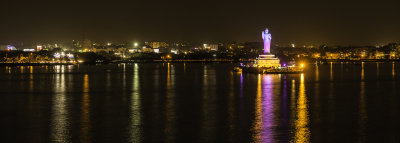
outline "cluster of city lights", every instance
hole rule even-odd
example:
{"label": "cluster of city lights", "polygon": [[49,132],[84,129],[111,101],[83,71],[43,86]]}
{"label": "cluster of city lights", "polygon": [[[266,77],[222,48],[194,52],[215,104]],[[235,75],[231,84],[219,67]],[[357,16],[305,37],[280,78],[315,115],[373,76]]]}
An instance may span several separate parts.
{"label": "cluster of city lights", "polygon": [[69,58],[74,58],[74,55],[70,53],[66,54],[63,52],[59,53],[55,53],[54,56],[53,54],[54,58],[59,58],[67,56]]}

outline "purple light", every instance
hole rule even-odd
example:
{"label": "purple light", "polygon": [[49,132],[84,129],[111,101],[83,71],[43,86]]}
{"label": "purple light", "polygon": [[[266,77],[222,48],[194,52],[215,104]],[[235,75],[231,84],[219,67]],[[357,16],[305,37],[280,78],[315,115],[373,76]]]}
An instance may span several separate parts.
{"label": "purple light", "polygon": [[60,58],[61,57],[59,53],[55,53],[53,56],[56,58]]}
{"label": "purple light", "polygon": [[271,34],[270,34],[268,29],[266,27],[265,31],[262,31],[262,38],[264,42],[264,54],[266,54],[270,53],[270,46],[272,37]]}
{"label": "purple light", "polygon": [[273,91],[274,87],[273,80],[274,80],[272,76],[270,75],[264,75],[263,77],[262,100],[262,125],[262,135],[263,139],[262,142],[270,142],[274,135],[273,127],[274,123],[274,114]]}
{"label": "purple light", "polygon": [[15,50],[15,47],[11,45],[7,45],[7,50]]}
{"label": "purple light", "polygon": [[240,97],[244,96],[243,95],[243,75],[241,72],[240,77]]}

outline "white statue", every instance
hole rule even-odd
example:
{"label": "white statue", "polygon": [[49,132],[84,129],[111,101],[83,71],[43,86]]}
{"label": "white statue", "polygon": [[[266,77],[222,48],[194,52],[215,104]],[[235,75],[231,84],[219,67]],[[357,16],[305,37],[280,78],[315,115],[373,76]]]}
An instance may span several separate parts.
{"label": "white statue", "polygon": [[272,38],[270,33],[268,33],[269,31],[266,27],[266,30],[264,31],[262,31],[262,37],[264,44],[264,54],[269,54],[270,52],[270,48],[271,40]]}

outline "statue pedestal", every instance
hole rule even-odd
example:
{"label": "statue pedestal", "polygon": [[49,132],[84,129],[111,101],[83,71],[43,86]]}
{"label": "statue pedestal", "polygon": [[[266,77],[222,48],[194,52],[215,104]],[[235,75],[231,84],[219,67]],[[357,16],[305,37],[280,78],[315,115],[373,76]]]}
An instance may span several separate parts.
{"label": "statue pedestal", "polygon": [[270,54],[266,54],[262,55],[258,55],[260,56],[256,59],[255,64],[259,67],[265,67],[269,68],[269,67],[273,68],[275,67],[279,67],[281,66],[280,61],[279,59],[274,56],[276,55]]}

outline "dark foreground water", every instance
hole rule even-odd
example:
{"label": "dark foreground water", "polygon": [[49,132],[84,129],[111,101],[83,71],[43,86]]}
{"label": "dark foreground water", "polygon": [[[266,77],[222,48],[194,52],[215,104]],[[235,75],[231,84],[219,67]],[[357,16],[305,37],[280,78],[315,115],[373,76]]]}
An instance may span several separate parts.
{"label": "dark foreground water", "polygon": [[305,74],[283,75],[264,75],[235,73],[231,71],[233,64],[167,63],[145,64],[77,65],[70,66],[0,67],[0,142],[241,142],[400,142],[400,136],[400,97],[400,64],[384,63],[371,63],[360,65],[341,63],[316,66],[309,65]]}

